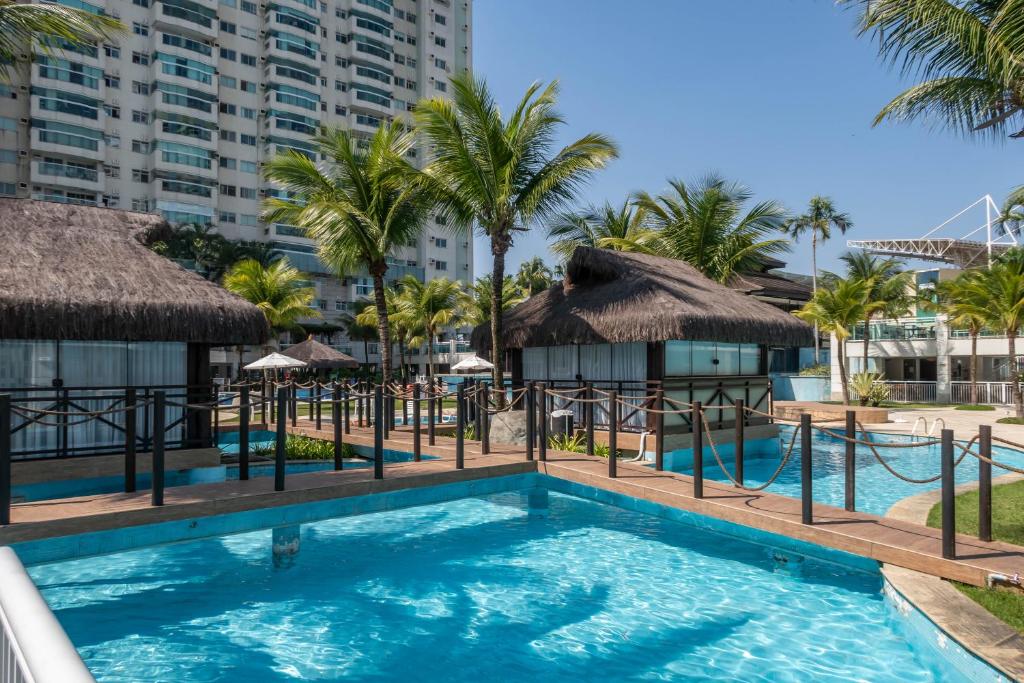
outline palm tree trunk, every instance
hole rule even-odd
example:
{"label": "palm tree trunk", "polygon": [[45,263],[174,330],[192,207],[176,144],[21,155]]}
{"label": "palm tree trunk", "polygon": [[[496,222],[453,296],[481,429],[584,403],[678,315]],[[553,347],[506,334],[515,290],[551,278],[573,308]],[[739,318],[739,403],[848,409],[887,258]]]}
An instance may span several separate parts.
{"label": "palm tree trunk", "polygon": [[397,342],[398,346],[400,366],[400,370],[399,372],[403,385],[407,384],[406,350],[404,340],[400,337]]}
{"label": "palm tree trunk", "polygon": [[236,381],[240,381],[243,375],[244,369],[244,357],[245,345],[237,345],[238,357],[238,369],[236,377]]}
{"label": "palm tree trunk", "polygon": [[1019,373],[1016,352],[1016,330],[1008,330],[1007,336],[1008,340],[1008,354],[1011,388],[1011,393],[1015,407],[1015,413],[1017,418],[1024,418],[1024,400],[1022,400],[1022,393],[1020,388]]}
{"label": "palm tree trunk", "polygon": [[848,380],[845,362],[845,339],[841,339],[837,338],[839,358],[838,360],[843,396],[843,404],[848,406],[850,402]]}
{"label": "palm tree trunk", "polygon": [[375,304],[377,311],[378,332],[380,343],[382,382],[389,382],[392,374],[391,361],[391,343],[388,316],[384,288],[384,269],[375,268],[378,272],[373,273]]}
{"label": "palm tree trunk", "polygon": [[364,346],[364,357],[366,366],[366,370],[367,376],[369,373],[370,366],[369,353],[369,341],[366,339],[363,340]]}
{"label": "palm tree trunk", "polygon": [[433,373],[434,361],[434,348],[433,350],[434,342],[434,336],[432,332],[428,331],[428,342],[427,353],[428,357],[427,370],[428,381],[432,386],[434,371]]}
{"label": "palm tree trunk", "polygon": [[977,349],[978,333],[972,330],[971,335],[971,348],[970,371],[971,386],[970,391],[970,400],[972,405],[978,404],[977,379]]}
{"label": "palm tree trunk", "polygon": [[503,385],[504,348],[503,341],[503,325],[501,305],[505,270],[505,256],[511,242],[511,237],[505,232],[500,232],[491,236],[491,247],[493,258],[491,304],[491,316],[492,368],[493,394],[499,406],[503,406],[504,392],[502,391]]}
{"label": "palm tree trunk", "polygon": [[[812,229],[812,297],[817,291],[817,278],[816,255],[817,233],[816,229]],[[814,359],[815,365],[820,364],[820,341],[818,323],[814,322]]]}
{"label": "palm tree trunk", "polygon": [[865,326],[864,330],[863,353],[863,363],[862,372],[869,372],[868,364],[869,360],[869,348],[870,332],[869,330],[870,316],[865,318],[864,322]]}

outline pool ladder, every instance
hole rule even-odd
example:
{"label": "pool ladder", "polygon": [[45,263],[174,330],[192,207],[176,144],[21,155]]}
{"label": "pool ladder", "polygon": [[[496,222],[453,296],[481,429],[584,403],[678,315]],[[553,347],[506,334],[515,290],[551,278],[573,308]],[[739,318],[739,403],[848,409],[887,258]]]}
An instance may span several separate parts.
{"label": "pool ladder", "polygon": [[933,436],[935,431],[936,426],[940,423],[942,424],[942,429],[946,429],[945,421],[941,416],[934,419],[929,429],[927,419],[923,416],[918,416],[915,421],[911,432],[911,436],[917,436],[918,434],[917,429],[919,424],[923,425],[923,429],[920,436]]}

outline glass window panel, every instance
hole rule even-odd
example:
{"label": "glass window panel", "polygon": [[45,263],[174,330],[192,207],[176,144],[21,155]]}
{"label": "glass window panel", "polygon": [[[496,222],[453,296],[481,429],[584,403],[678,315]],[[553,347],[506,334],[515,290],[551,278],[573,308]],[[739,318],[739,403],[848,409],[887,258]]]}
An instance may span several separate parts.
{"label": "glass window panel", "polygon": [[717,344],[716,357],[718,361],[717,366],[717,375],[736,375],[740,374],[740,345],[732,343],[720,343]]}
{"label": "glass window panel", "polygon": [[717,367],[714,362],[716,355],[716,344],[713,342],[701,342],[695,341],[691,343],[691,374],[700,376],[717,374]]}
{"label": "glass window panel", "polygon": [[665,343],[665,374],[668,376],[688,376],[692,374],[691,355],[691,342],[685,341],[672,340]]}
{"label": "glass window panel", "polygon": [[760,349],[758,344],[742,344],[740,347],[740,374],[747,375],[755,375],[759,374],[760,368]]}

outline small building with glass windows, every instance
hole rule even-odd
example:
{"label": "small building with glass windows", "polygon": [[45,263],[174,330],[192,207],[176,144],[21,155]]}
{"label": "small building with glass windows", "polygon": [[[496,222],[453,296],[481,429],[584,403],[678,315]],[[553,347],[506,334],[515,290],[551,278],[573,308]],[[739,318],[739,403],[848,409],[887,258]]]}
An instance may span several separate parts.
{"label": "small building with glass windows", "polygon": [[[565,391],[590,383],[602,390],[614,389],[628,401],[638,402],[660,388],[666,398],[684,406],[699,401],[708,408],[707,417],[716,429],[730,429],[734,423],[734,401],[742,398],[746,406],[762,413],[769,413],[768,348],[780,346],[804,347],[813,343],[813,329],[787,312],[736,289],[710,280],[686,262],[654,256],[580,247],[566,265],[565,280],[509,310],[504,317],[504,334],[513,386],[534,380]],[[665,419],[666,450],[687,448],[693,426],[688,415],[669,415]],[[653,416],[621,407],[617,420],[623,429],[641,432],[653,430]],[[474,349],[490,347],[490,331],[483,325],[474,331]],[[746,424],[755,426],[767,424],[767,418],[750,412]],[[595,424],[607,423],[606,404],[595,417]]]}

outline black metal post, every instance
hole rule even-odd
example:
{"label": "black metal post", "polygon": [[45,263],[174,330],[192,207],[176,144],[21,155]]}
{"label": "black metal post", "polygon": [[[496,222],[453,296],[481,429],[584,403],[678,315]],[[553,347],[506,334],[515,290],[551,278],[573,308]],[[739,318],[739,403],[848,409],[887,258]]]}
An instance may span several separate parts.
{"label": "black metal post", "polygon": [[135,492],[137,488],[137,475],[136,412],[136,389],[128,388],[125,395],[125,411],[124,415],[125,425],[124,429],[125,439],[125,473],[124,490],[128,493]]}
{"label": "black metal post", "polygon": [[655,469],[661,472],[664,468],[664,412],[664,394],[663,389],[659,388],[656,392],[655,409],[658,411],[655,416],[656,428],[655,443],[656,447],[655,460]]}
{"label": "black metal post", "polygon": [[948,429],[942,429],[941,434],[941,502],[942,556],[946,559],[956,559],[955,532],[955,495],[953,431]]}
{"label": "black metal post", "polygon": [[489,454],[490,450],[489,427],[490,418],[489,407],[489,386],[485,384],[481,386],[482,391],[481,424],[481,432],[479,435],[481,446],[481,454]]}
{"label": "black metal post", "polygon": [[847,409],[846,414],[845,470],[845,509],[852,512],[856,510],[856,438],[857,432],[855,411]]}
{"label": "black metal post", "polygon": [[584,404],[586,427],[586,442],[587,454],[593,456],[594,454],[594,420],[595,412],[593,400],[594,396],[593,384],[587,381],[585,389],[585,397],[587,402]]}
{"label": "black metal post", "polygon": [[693,489],[695,498],[703,498],[704,494],[703,451],[703,409],[700,401],[693,401],[691,408],[692,432]]}
{"label": "black metal post", "polygon": [[350,405],[349,386],[347,383],[343,385],[342,394],[342,417],[344,428],[344,434],[349,435],[351,427],[350,412]]}
{"label": "black metal post", "polygon": [[12,497],[11,492],[12,479],[11,474],[11,394],[0,394],[0,525],[7,525],[11,523],[11,518],[10,514]]}
{"label": "black metal post", "polygon": [[384,420],[382,419],[383,407],[383,387],[379,385],[375,387],[374,396],[374,408],[376,419],[374,422],[374,479],[383,479],[384,468],[383,466]]}
{"label": "black metal post", "polygon": [[735,471],[734,478],[742,486],[744,482],[744,458],[745,436],[745,420],[744,399],[736,399],[734,403],[735,421]]}
{"label": "black metal post", "polygon": [[[617,478],[617,435],[618,431],[616,421],[613,417],[609,422],[608,443],[609,448],[608,463],[608,476],[611,478]],[[616,405],[617,393],[612,389],[609,393],[610,406]]]}
{"label": "black metal post", "polygon": [[287,412],[290,402],[288,401],[289,387],[282,387],[278,393],[278,401],[279,405],[275,444],[275,475],[274,491],[281,491],[285,490],[286,437]]}
{"label": "black metal post", "polygon": [[249,480],[249,453],[250,431],[250,390],[248,386],[243,386],[240,391],[239,420],[239,480]]}
{"label": "black metal post", "polygon": [[342,390],[334,382],[332,393],[332,422],[334,446],[334,470],[343,470],[343,444],[342,409],[341,405],[342,397]]}
{"label": "black metal post", "polygon": [[456,469],[464,469],[464,434],[466,422],[466,403],[464,393],[464,384],[460,383],[457,387],[456,414]]}
{"label": "black metal post", "polygon": [[536,420],[535,385],[533,381],[530,381],[527,386],[526,397],[526,459],[530,461],[534,460],[534,449],[536,438]]}
{"label": "black metal post", "polygon": [[[992,464],[983,460],[979,459],[979,539],[985,541],[992,541]],[[992,455],[992,438],[990,425],[980,425],[979,430],[979,450],[982,457],[990,460]]]}
{"label": "black metal post", "polygon": [[427,425],[428,445],[432,446],[436,445],[436,432],[434,420],[435,408],[435,403],[437,400],[435,396],[435,387],[429,383],[426,387],[428,397],[427,406]]}
{"label": "black metal post", "polygon": [[813,524],[812,460],[811,443],[811,414],[804,413],[800,415],[801,443],[801,502],[802,524]]}
{"label": "black metal post", "polygon": [[546,407],[546,397],[545,384],[539,384],[540,394],[538,404],[539,415],[538,418],[538,459],[541,461],[547,461],[547,428],[548,422]]}
{"label": "black metal post", "polygon": [[314,387],[315,391],[315,429],[319,432],[322,428],[322,399],[323,395],[322,388],[319,382],[316,382]]}
{"label": "black metal post", "polygon": [[151,477],[152,481],[151,494],[152,505],[161,507],[164,503],[165,444],[166,396],[165,391],[159,390],[154,392],[153,413],[153,433],[151,467]]}
{"label": "black metal post", "polygon": [[421,461],[422,454],[421,445],[421,432],[422,428],[421,421],[421,386],[418,382],[413,385],[413,459],[417,462]]}

